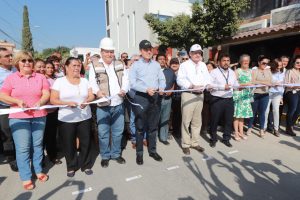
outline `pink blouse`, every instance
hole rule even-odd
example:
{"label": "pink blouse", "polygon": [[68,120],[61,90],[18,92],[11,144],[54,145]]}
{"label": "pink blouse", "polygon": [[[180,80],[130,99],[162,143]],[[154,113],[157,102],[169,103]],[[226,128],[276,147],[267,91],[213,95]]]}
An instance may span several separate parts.
{"label": "pink blouse", "polygon": [[[32,73],[29,77],[22,75],[18,72],[15,72],[7,77],[4,81],[1,91],[2,92],[12,97],[23,100],[28,107],[33,107],[40,99],[42,96],[42,90],[49,90],[49,84],[45,76],[41,74],[36,73]],[[14,113],[9,115],[9,118],[31,118],[42,117],[47,115],[47,110],[30,110],[24,112]],[[11,107],[16,107],[16,105],[12,105]]]}

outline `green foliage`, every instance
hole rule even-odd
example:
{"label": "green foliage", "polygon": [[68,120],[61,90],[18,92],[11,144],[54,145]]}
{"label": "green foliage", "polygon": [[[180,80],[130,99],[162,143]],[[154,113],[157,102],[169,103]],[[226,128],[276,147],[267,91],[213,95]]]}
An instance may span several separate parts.
{"label": "green foliage", "polygon": [[28,51],[32,53],[34,56],[34,50],[32,40],[32,35],[30,29],[29,17],[28,10],[27,6],[24,6],[23,13],[23,21],[22,38],[22,50]]}
{"label": "green foliage", "polygon": [[44,59],[44,60],[48,57],[53,53],[55,52],[59,52],[63,55],[62,56],[63,59],[69,57],[70,48],[63,46],[59,46],[55,48],[47,48],[42,51],[43,52],[37,53],[35,54],[35,58],[37,58]]}
{"label": "green foliage", "polygon": [[161,22],[154,14],[146,14],[144,17],[151,29],[156,33],[161,44],[175,48],[188,50],[191,45],[195,43],[198,43],[205,47],[212,46],[220,43],[222,40],[227,38],[234,34],[237,30],[240,22],[239,14],[243,11],[248,8],[250,0],[204,0],[203,5],[196,1],[192,6],[192,16],[181,14]]}

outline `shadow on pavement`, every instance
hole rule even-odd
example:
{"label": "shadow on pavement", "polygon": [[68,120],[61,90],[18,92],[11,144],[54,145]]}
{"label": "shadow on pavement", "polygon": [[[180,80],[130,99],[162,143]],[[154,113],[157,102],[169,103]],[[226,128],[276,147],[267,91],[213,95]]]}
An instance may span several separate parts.
{"label": "shadow on pavement", "polygon": [[[209,170],[210,177],[204,177],[198,166],[191,157],[183,157],[183,160],[191,171],[199,180],[211,200],[218,199],[254,199],[258,200],[273,199],[282,199],[286,200],[291,199],[300,199],[300,194],[297,189],[300,183],[300,178],[299,173],[286,166],[279,160],[274,160],[275,165],[261,162],[259,163],[245,160],[239,161],[234,158],[230,157],[219,151],[218,152],[223,158],[221,159],[226,162],[222,162],[216,159],[207,160],[206,163]],[[229,183],[221,180],[228,177],[217,173],[214,170],[218,168],[225,168],[227,172],[233,174],[235,183],[238,185],[241,192],[237,193],[232,189],[236,186],[226,185]],[[283,172],[277,168],[275,164],[285,167],[290,172]],[[247,174],[247,177],[244,175]]]}
{"label": "shadow on pavement", "polygon": [[27,200],[31,199],[32,193],[33,192],[26,192],[21,194],[15,198],[13,199],[16,200]]}
{"label": "shadow on pavement", "polygon": [[0,185],[1,185],[3,181],[4,183],[4,180],[8,177],[0,177]]}
{"label": "shadow on pavement", "polygon": [[[80,190],[84,190],[85,188],[85,183],[82,181],[78,181],[68,180],[66,181],[61,185],[57,187],[51,191],[47,193],[47,194],[40,198],[38,199],[41,200],[53,199],[53,197],[52,196],[57,192],[66,187],[72,186],[75,185],[78,187],[78,191]],[[74,198],[73,199],[77,200],[81,200],[83,196],[84,193],[79,193],[77,196],[73,195]]]}
{"label": "shadow on pavement", "polygon": [[104,188],[99,194],[97,198],[97,200],[117,200],[117,195],[115,195],[112,188],[110,187],[106,187],[108,188]]}

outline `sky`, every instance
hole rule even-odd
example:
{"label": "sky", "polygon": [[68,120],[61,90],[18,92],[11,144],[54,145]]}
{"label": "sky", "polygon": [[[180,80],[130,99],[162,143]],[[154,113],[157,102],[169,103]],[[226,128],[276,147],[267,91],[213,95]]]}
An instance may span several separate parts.
{"label": "sky", "polygon": [[66,46],[70,48],[77,47],[98,47],[100,39],[106,36],[105,25],[105,19],[104,0],[0,0],[0,40],[6,40],[14,43],[17,45],[17,49],[20,49],[22,40],[23,6],[27,5],[29,12],[29,17],[33,39],[34,49],[40,51],[46,48],[54,48],[58,46]]}

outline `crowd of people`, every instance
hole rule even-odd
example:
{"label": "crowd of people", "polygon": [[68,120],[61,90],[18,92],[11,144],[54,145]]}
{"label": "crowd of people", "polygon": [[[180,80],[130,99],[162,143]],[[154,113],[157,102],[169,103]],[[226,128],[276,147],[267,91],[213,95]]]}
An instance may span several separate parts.
{"label": "crowd of people", "polygon": [[[33,109],[0,116],[1,140],[4,154],[13,171],[18,171],[25,190],[32,190],[35,186],[32,179],[35,175],[40,182],[46,182],[49,177],[43,171],[43,164],[46,158],[57,166],[63,162],[58,158],[57,141],[61,144],[66,163],[68,177],[73,177],[79,169],[87,175],[93,174],[92,168],[91,143],[96,141],[99,146],[102,168],[108,167],[111,160],[123,165],[127,162],[122,156],[122,139],[129,138],[136,153],[136,164],[143,165],[143,147],[147,146],[149,156],[158,162],[163,160],[156,150],[157,137],[162,144],[169,145],[169,140],[173,137],[179,140],[184,154],[189,156],[191,148],[201,153],[205,150],[200,144],[200,134],[210,134],[210,146],[215,147],[218,141],[217,133],[222,126],[222,143],[228,147],[232,147],[231,138],[237,141],[246,140],[252,133],[254,126],[258,124],[259,136],[263,138],[269,128],[275,136],[280,137],[280,124],[284,110],[286,110],[286,134],[296,136],[293,128],[297,121],[300,111],[300,56],[296,56],[293,60],[286,56],[271,60],[263,55],[258,57],[257,67],[250,68],[251,57],[245,54],[241,55],[238,65],[232,66],[229,54],[218,54],[215,60],[204,63],[202,47],[198,44],[192,45],[188,52],[182,51],[172,59],[164,53],[154,54],[150,41],[144,40],[139,43],[140,52],[129,59],[128,53],[122,53],[119,60],[115,57],[115,48],[111,38],[103,38],[100,43],[100,54],[87,55],[84,62],[74,57],[63,59],[59,52],[55,52],[45,60],[35,59],[29,52],[21,51],[15,54],[4,48],[0,48],[0,109],[40,107],[44,105],[53,105],[57,107],[46,109]],[[104,100],[89,104],[97,99]],[[244,122],[248,127],[246,133]]]}

